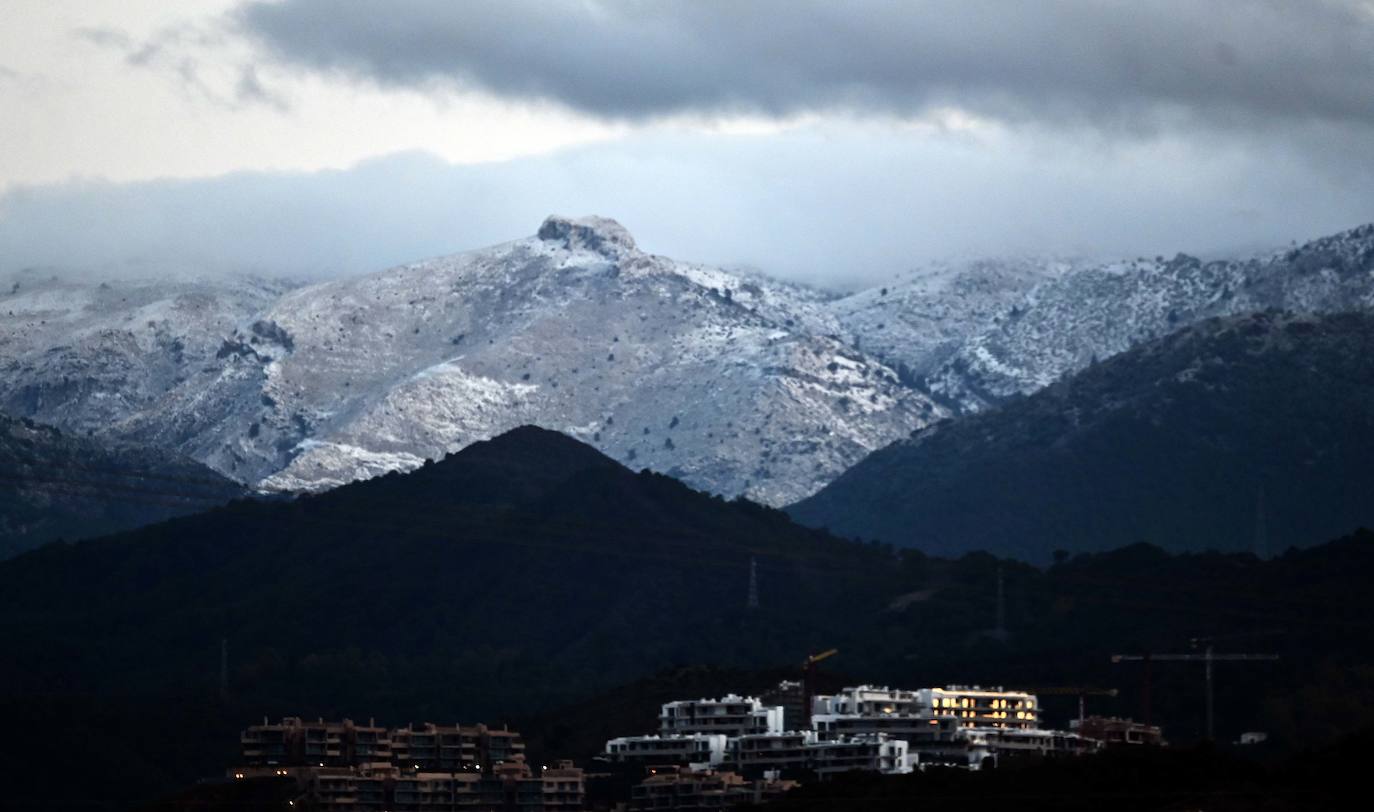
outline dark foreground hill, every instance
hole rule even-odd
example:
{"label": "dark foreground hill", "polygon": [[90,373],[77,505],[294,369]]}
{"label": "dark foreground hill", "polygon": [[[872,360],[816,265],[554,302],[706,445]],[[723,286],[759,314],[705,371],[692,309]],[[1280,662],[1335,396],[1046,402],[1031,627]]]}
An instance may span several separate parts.
{"label": "dark foreground hill", "polygon": [[[971,682],[1027,686],[1091,684],[1120,686],[1122,697],[1093,710],[1139,716],[1136,668],[1110,665],[1112,652],[1184,650],[1193,637],[1216,636],[1220,649],[1259,648],[1283,655],[1279,663],[1218,669],[1217,727],[1223,737],[1262,728],[1284,743],[1319,741],[1368,721],[1374,702],[1374,623],[1363,598],[1374,563],[1374,538],[1366,533],[1262,562],[1247,554],[1173,556],[1147,546],[1072,558],[1046,570],[977,553],[953,561],[843,540],[794,524],[782,512],[701,495],[662,475],[635,473],[563,435],[526,427],[405,475],[392,475],[288,503],[245,502],[98,540],[47,546],[0,564],[0,717],[25,734],[0,747],[12,797],[56,804],[154,797],[220,771],[235,758],[238,729],[265,714],[496,723],[514,721],[546,755],[586,756],[606,734],[639,730],[662,699],[679,691],[753,690],[790,672],[807,653],[839,647],[825,669],[863,681],[911,686]],[[1153,713],[1176,742],[1197,739],[1201,725],[1200,672],[1183,666],[1155,669]],[[627,685],[676,664],[713,665],[698,676]],[[992,635],[1000,571],[1006,602],[1006,635]],[[750,561],[757,561],[759,607],[747,607]],[[222,645],[227,643],[227,681],[220,683]]]}
{"label": "dark foreground hill", "polygon": [[1171,550],[1276,551],[1329,538],[1355,526],[1374,524],[1374,314],[1298,316],[1268,313],[1208,321],[1101,362],[1051,387],[987,413],[939,424],[872,454],[819,493],[788,509],[802,523],[944,555],[982,549],[1043,563],[1057,550],[1104,550],[1143,540]]}
{"label": "dark foreground hill", "polygon": [[[356,700],[359,705],[422,697],[463,697],[466,708],[485,711],[538,698],[549,702],[644,673],[665,663],[710,660],[728,665],[791,660],[839,628],[843,609],[881,606],[881,595],[862,587],[884,577],[883,551],[850,544],[795,524],[777,510],[705,496],[664,475],[632,472],[586,445],[543,429],[521,428],[405,475],[395,474],[287,503],[249,501],[92,542],[48,546],[0,565],[0,632],[17,653],[0,663],[0,685],[12,691],[51,690],[156,694],[215,689],[222,638],[227,641],[234,692],[316,703]],[[762,608],[746,610],[751,558],[756,561]],[[770,629],[770,634],[741,635],[745,628]]]}
{"label": "dark foreground hill", "polygon": [[131,446],[107,444],[64,434],[57,429],[0,415],[0,560],[60,538],[71,539],[88,538],[141,526],[179,515],[202,511],[244,494],[243,487],[194,461]]}

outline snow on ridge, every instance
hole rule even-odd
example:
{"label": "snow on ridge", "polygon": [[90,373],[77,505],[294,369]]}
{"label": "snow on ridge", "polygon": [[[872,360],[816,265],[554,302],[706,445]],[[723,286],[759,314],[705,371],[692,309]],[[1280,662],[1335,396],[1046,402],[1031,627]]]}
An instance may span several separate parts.
{"label": "snow on ridge", "polygon": [[[156,364],[163,383],[131,403],[105,404],[91,394],[66,395],[68,412],[51,410],[56,422],[99,418],[109,433],[185,452],[236,478],[269,489],[317,490],[390,470],[406,470],[525,423],[565,429],[628,466],[670,473],[703,490],[781,505],[811,493],[867,452],[940,415],[936,406],[839,338],[839,325],[824,307],[829,298],[779,283],[640,252],[625,229],[605,218],[546,219],[538,236],[296,289],[234,307],[213,291],[207,305],[215,328],[196,339],[196,351],[177,361],[178,332],[120,350],[141,364]],[[83,369],[67,365],[61,371],[69,378]],[[69,363],[90,358],[83,347]]]}

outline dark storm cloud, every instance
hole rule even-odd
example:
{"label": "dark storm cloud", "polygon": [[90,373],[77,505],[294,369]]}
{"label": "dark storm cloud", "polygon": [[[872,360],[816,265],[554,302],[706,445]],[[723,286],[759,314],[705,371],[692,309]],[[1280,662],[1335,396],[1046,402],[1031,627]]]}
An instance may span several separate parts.
{"label": "dark storm cloud", "polygon": [[759,112],[775,115],[835,108],[903,115],[949,103],[999,117],[1082,122],[1108,127],[1150,125],[1182,114],[1235,124],[1297,120],[1374,124],[1374,7],[1366,0],[1157,0],[937,1],[793,0],[627,2],[614,0],[554,3],[533,0],[340,2],[333,0],[252,2],[236,13],[236,24],[281,60],[393,86],[481,88],[503,96],[554,101],[602,117],[635,119],[682,113]]}

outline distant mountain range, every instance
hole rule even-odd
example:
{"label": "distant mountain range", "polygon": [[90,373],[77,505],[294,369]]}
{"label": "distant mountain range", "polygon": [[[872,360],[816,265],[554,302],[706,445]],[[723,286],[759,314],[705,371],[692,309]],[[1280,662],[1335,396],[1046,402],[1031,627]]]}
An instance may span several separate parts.
{"label": "distant mountain range", "polygon": [[0,559],[60,538],[75,540],[137,527],[174,516],[206,510],[246,493],[242,486],[193,461],[146,449],[69,436],[55,429],[0,415]]}
{"label": "distant mountain range", "polygon": [[944,555],[979,549],[1044,563],[1057,551],[1105,550],[1144,540],[1169,550],[1275,551],[1317,542],[1350,528],[1374,524],[1374,313],[1295,315],[1265,313],[1208,320],[1109,358],[1036,393],[982,413],[931,426],[868,457],[823,490],[788,510],[800,521],[845,535],[881,540]]}
{"label": "distant mountain range", "polygon": [[1184,255],[1101,265],[1069,260],[981,260],[933,266],[897,276],[890,284],[844,295],[647,254],[611,219],[550,217],[533,237],[359,277],[308,286],[256,279],[81,283],[30,271],[0,285],[0,410],[103,440],[131,442],[192,458],[250,487],[311,492],[394,470],[405,471],[526,422],[567,432],[630,466],[669,474],[703,490],[779,506],[811,495],[871,452],[951,415],[975,413],[1050,384],[1095,362],[1207,318],[1276,308],[1301,312],[1333,312],[1374,308],[1374,224],[1255,259],[1204,262]]}
{"label": "distant mountain range", "polygon": [[1033,392],[1092,363],[1206,318],[1275,309],[1299,312],[1333,312],[1374,309],[1374,223],[1270,255],[1250,259],[1204,261],[1183,254],[1080,268],[1050,276],[939,362],[922,382],[922,388],[958,412],[976,411],[1016,395]]}

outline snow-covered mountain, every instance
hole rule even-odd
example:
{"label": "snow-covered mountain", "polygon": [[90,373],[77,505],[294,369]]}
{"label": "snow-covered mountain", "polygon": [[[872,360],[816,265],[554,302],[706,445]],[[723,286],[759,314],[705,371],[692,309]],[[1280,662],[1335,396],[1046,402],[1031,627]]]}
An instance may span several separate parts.
{"label": "snow-covered mountain", "polygon": [[225,336],[280,297],[290,284],[256,279],[205,279],[95,282],[67,279],[49,272],[25,271],[0,280],[0,412],[61,427],[66,432],[79,435],[108,433],[133,414],[158,409],[167,394],[207,367],[214,367]]}
{"label": "snow-covered mountain", "polygon": [[1037,285],[1060,276],[1081,264],[1061,259],[983,258],[974,260],[934,263],[895,276],[890,282],[833,299],[827,306],[854,344],[897,368],[905,380],[915,384],[931,373],[969,340],[1008,316]]}
{"label": "snow-covered mountain", "polygon": [[[86,328],[83,342],[27,355],[4,370],[4,399],[23,415],[118,436],[183,453],[241,481],[273,489],[314,490],[394,470],[405,470],[528,422],[568,432],[628,464],[667,472],[705,490],[783,505],[811,493],[871,451],[947,413],[901,383],[895,371],[845,343],[825,294],[643,253],[624,229],[611,219],[550,217],[535,237],[364,276],[291,290],[268,304],[236,286],[220,294],[191,338],[169,327],[160,340],[156,326],[185,309],[185,296],[157,298],[157,316],[135,308],[121,318],[121,328]],[[71,321],[91,311],[83,291],[52,306]],[[32,321],[44,308],[23,287],[0,306],[20,306]],[[49,356],[65,359],[58,373]]]}
{"label": "snow-covered mountain", "polygon": [[1094,362],[1210,317],[1276,309],[1300,312],[1331,312],[1374,308],[1374,225],[1366,225],[1272,255],[1251,259],[1204,262],[1181,253],[1172,259],[1145,259],[1071,270],[1037,283],[995,320],[967,336],[961,344],[924,377],[923,388],[957,411],[976,411],[1011,396],[1033,392]]}
{"label": "snow-covered mountain", "polygon": [[184,454],[242,482],[274,489],[317,489],[422,463],[527,422],[570,433],[625,463],[676,475],[698,488],[783,505],[815,491],[869,452],[951,413],[978,411],[1012,395],[1034,391],[1086,365],[1208,317],[1274,308],[1324,312],[1374,307],[1374,226],[1365,226],[1271,256],[1241,261],[1203,262],[1184,256],[1094,266],[1067,260],[985,260],[932,266],[900,276],[883,287],[843,295],[646,254],[614,220],[551,217],[532,238],[310,287],[254,279],[77,283],[30,271],[0,283],[0,410],[79,433],[132,441]]}

